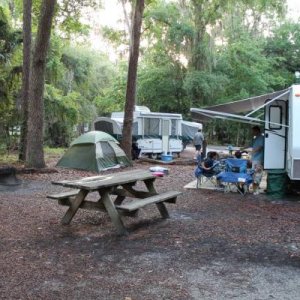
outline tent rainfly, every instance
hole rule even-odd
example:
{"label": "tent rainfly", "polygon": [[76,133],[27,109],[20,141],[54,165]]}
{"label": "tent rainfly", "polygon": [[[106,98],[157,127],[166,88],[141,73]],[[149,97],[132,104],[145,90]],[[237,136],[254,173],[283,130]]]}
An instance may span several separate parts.
{"label": "tent rainfly", "polygon": [[113,168],[119,166],[128,166],[132,164],[127,157],[124,152],[118,145],[118,141],[107,133],[100,131],[92,131],[82,135],[73,141],[70,148],[66,152],[57,164],[57,166],[74,169],[88,170],[98,172],[102,171],[106,169]]}

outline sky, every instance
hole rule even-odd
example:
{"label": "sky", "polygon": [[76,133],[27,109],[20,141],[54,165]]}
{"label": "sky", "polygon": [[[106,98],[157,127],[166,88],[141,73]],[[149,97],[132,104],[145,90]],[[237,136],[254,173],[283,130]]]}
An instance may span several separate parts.
{"label": "sky", "polygon": [[[121,7],[121,6],[118,2],[118,0],[103,0],[103,5],[105,9],[100,13],[100,17],[105,24],[113,26],[116,26],[116,23],[117,19],[122,17],[123,13]],[[300,0],[287,0],[288,8],[288,12],[289,16],[295,20],[299,19],[300,13]]]}
{"label": "sky", "polygon": [[288,6],[288,15],[295,21],[299,19],[300,15],[300,0],[287,0]]}

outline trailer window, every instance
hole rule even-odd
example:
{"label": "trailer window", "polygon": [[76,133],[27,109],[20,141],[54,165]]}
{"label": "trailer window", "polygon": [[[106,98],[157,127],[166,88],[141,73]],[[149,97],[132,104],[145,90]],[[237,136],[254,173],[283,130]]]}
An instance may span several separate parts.
{"label": "trailer window", "polygon": [[144,135],[159,135],[159,133],[160,119],[156,118],[144,118]]}
{"label": "trailer window", "polygon": [[179,134],[177,132],[177,121],[176,119],[172,119],[171,122],[171,135],[177,136],[175,135]]}
{"label": "trailer window", "polygon": [[109,121],[97,121],[99,122],[95,122],[94,126],[96,131],[101,131],[105,132],[109,134],[114,134],[113,128],[113,124],[108,122]]}
{"label": "trailer window", "polygon": [[138,135],[138,123],[136,120],[134,123],[133,121],[132,128],[132,134],[134,135]]}
{"label": "trailer window", "polygon": [[[269,109],[269,128],[271,129],[278,130],[282,128],[282,107],[278,106],[270,106]],[[278,124],[273,124],[276,123]]]}

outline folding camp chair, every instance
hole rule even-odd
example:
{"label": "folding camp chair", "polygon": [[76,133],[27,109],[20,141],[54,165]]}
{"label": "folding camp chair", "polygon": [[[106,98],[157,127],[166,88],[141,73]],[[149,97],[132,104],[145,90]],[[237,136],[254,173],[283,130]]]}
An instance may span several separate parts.
{"label": "folding camp chair", "polygon": [[252,171],[247,172],[247,160],[243,159],[229,158],[225,160],[225,171],[218,174],[217,179],[225,185],[225,192],[235,191],[237,190],[240,194],[244,195],[249,191],[249,186],[253,181],[252,175]]}
{"label": "folding camp chair", "polygon": [[217,187],[218,185],[217,179],[216,177],[218,173],[216,169],[219,167],[219,162],[215,163],[211,170],[208,171],[203,169],[200,162],[198,162],[198,165],[196,169],[195,170],[195,176],[197,180],[196,187],[197,188],[199,188],[201,184],[202,185],[208,182],[210,182],[212,186]]}

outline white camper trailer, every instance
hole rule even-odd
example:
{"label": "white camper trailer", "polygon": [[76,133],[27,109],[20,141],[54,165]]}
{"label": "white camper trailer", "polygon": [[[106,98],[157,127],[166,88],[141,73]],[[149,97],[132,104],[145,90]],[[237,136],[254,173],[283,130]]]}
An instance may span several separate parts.
{"label": "white camper trailer", "polygon": [[[161,154],[178,154],[183,150],[182,137],[182,129],[181,125],[182,119],[182,114],[162,113],[151,112],[148,108],[139,106],[135,108],[133,124],[133,136],[142,152],[140,153],[146,154],[152,157],[156,157]],[[118,138],[121,137],[124,117],[124,112],[112,112],[111,118],[101,117],[97,118],[94,122],[94,130],[100,130],[108,133]]]}
{"label": "white camper trailer", "polygon": [[[242,100],[214,106],[203,109],[192,108],[191,111],[193,119],[199,121],[206,121],[210,118],[214,118],[232,120],[260,125],[264,127],[264,168],[267,170],[285,170],[291,180],[300,182],[300,114],[300,85],[293,85],[285,90]],[[252,116],[260,110],[264,110],[261,118]],[[234,113],[250,112],[244,116],[235,114]]]}

